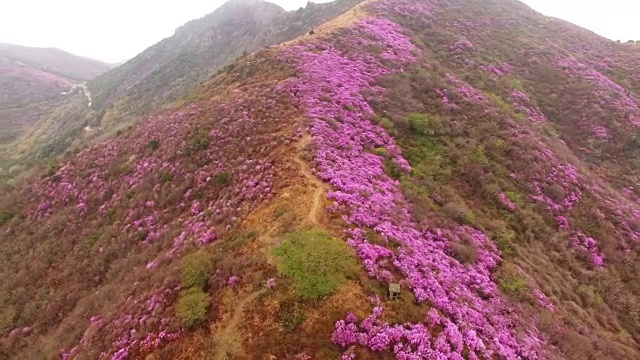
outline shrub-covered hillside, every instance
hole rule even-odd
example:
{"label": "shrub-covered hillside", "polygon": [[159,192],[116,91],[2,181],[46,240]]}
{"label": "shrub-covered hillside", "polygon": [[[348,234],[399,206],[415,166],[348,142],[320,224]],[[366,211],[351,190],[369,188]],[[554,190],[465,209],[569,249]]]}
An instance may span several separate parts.
{"label": "shrub-covered hillside", "polygon": [[71,91],[76,85],[99,75],[109,70],[110,65],[97,61],[76,56],[57,49],[34,48],[0,43],[0,144],[4,144],[15,140],[28,131],[38,118],[43,117],[53,107],[58,106],[66,93]]}
{"label": "shrub-covered hillside", "polygon": [[[6,119],[28,118],[31,127],[19,137],[13,135],[11,143],[0,147],[0,182],[10,182],[21,175],[66,153],[80,148],[96,139],[103,139],[135,124],[145,117],[182,104],[186,106],[193,100],[192,96],[202,90],[201,85],[223,70],[230,70],[237,59],[257,50],[304,35],[315,27],[351,8],[359,0],[343,0],[322,4],[310,3],[296,11],[287,12],[278,6],[261,0],[232,0],[224,4],[207,16],[193,20],[176,30],[175,34],[150,47],[134,58],[87,83],[87,90],[91,99],[88,107],[84,97],[73,96],[63,97],[29,107],[14,110],[7,115]],[[83,106],[77,106],[80,99]]]}
{"label": "shrub-covered hillside", "polygon": [[[611,42],[560,20],[547,18],[514,0],[382,0],[362,3],[302,39],[249,55],[205,84],[191,105],[145,119],[138,126],[68,157],[45,172],[0,195],[1,276],[0,353],[9,358],[196,359],[632,359],[640,357],[640,261],[640,189],[636,190],[636,135],[640,121],[638,47]],[[388,283],[400,283],[400,299],[387,299]]]}

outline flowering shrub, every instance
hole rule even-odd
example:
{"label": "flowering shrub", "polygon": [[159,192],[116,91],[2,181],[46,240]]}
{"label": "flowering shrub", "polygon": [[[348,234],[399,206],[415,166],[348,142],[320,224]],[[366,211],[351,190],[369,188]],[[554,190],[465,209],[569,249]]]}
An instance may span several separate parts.
{"label": "flowering shrub", "polygon": [[[530,184],[533,194],[531,198],[545,205],[549,211],[556,219],[559,230],[566,231],[571,229],[570,223],[566,216],[583,197],[583,182],[576,168],[570,164],[562,164],[550,149],[546,149],[535,152],[537,159],[551,166],[550,172],[533,174]],[[595,239],[590,237],[587,242],[580,240],[585,236],[581,234],[580,236],[571,236],[570,243],[574,248],[581,249],[586,249],[591,255],[592,263],[597,266],[604,266],[603,258]]]}
{"label": "flowering shrub", "polygon": [[446,106],[450,104],[450,101],[446,93],[446,89],[440,89],[436,88],[434,91],[441,97],[442,101],[442,105]]}
{"label": "flowering shrub", "polygon": [[383,0],[381,1],[377,1],[369,4],[369,9],[375,13],[402,17],[409,20],[420,19],[431,19],[434,15],[435,5],[433,0],[416,2],[409,0]]}
{"label": "flowering shrub", "polygon": [[514,211],[516,210],[517,206],[507,195],[506,193],[502,192],[499,194],[499,198],[501,202],[508,210],[513,212]]}
{"label": "flowering shrub", "polygon": [[467,84],[462,81],[455,76],[451,74],[447,74],[447,79],[456,87],[458,92],[468,101],[473,102],[486,103],[487,101],[486,97],[478,90]]}
{"label": "flowering shrub", "polygon": [[442,104],[444,108],[450,111],[456,111],[460,110],[460,107],[456,104],[453,103],[449,98],[447,93],[447,89],[441,89],[437,88],[433,91],[435,91],[437,95],[441,98]]}
{"label": "flowering shrub", "polygon": [[[346,221],[354,227],[347,232],[349,244],[356,250],[370,276],[385,282],[393,281],[393,272],[399,272],[405,277],[418,301],[431,303],[444,317],[436,316],[431,324],[410,324],[390,326],[381,322],[382,307],[376,307],[373,314],[359,325],[341,320],[336,325],[333,341],[343,347],[359,344],[374,351],[393,350],[398,358],[426,356],[460,357],[465,346],[476,357],[490,357],[494,354],[506,358],[525,356],[535,358],[539,340],[532,329],[521,343],[511,328],[519,320],[503,314],[506,304],[501,300],[490,274],[500,263],[500,253],[485,234],[467,226],[448,231],[440,229],[423,232],[411,221],[407,205],[397,183],[386,175],[382,157],[366,152],[365,148],[385,148],[395,163],[408,173],[411,169],[393,141],[382,128],[371,123],[373,112],[359,93],[364,91],[380,92],[372,83],[376,77],[398,69],[415,59],[411,42],[402,35],[398,26],[386,20],[364,19],[332,41],[339,45],[346,44],[342,52],[327,42],[320,41],[295,47],[287,54],[298,63],[302,81],[294,81],[297,95],[313,121],[310,130],[316,142],[315,160],[320,177],[336,188],[327,196],[335,202],[330,210],[342,212]],[[477,260],[471,266],[464,266],[449,255],[447,243],[461,236],[468,237],[477,252]],[[486,101],[483,96],[450,75],[451,80],[463,95],[473,101]],[[385,51],[383,56],[375,57],[365,51],[369,39],[375,39]],[[373,229],[384,240],[383,244],[373,244],[367,238],[365,229]],[[429,329],[442,324],[447,328],[439,340],[433,341]],[[330,89],[331,101],[324,101],[318,89]],[[397,254],[388,247],[391,240],[401,245]],[[411,339],[415,346],[405,346],[405,339]]]}
{"label": "flowering shrub", "polygon": [[544,307],[545,308],[550,311],[554,311],[555,310],[555,306],[553,304],[543,292],[539,289],[533,289],[533,294],[537,300],[540,306]]}
{"label": "flowering shrub", "polygon": [[[632,76],[636,61],[627,61],[624,71],[619,61],[627,56],[616,52],[613,45],[602,39],[576,31],[567,36],[544,36],[556,31],[570,30],[571,26],[552,26],[547,32],[531,26],[523,33],[501,33],[507,24],[528,23],[529,9],[522,18],[504,10],[504,17],[494,16],[502,10],[495,4],[454,0],[445,2],[457,10],[445,11],[444,1],[424,1],[434,6],[434,16],[424,21],[421,27],[401,16],[390,18],[407,27],[426,54],[418,64],[409,68],[409,74],[385,77],[376,83],[391,87],[394,96],[383,100],[367,95],[375,109],[398,125],[402,125],[398,118],[414,112],[440,114],[448,128],[436,136],[417,138],[397,130],[394,136],[417,175],[421,171],[442,168],[441,172],[429,172],[418,181],[407,175],[393,176],[402,180],[402,188],[416,187],[404,193],[412,203],[412,215],[426,227],[439,224],[441,208],[457,195],[473,206],[479,223],[496,237],[502,233],[514,235],[509,240],[528,253],[515,255],[516,260],[538,258],[540,262],[527,264],[527,270],[548,290],[553,289],[554,302],[545,302],[534,281],[526,293],[527,303],[570,312],[573,319],[580,318],[581,325],[550,333],[564,351],[562,357],[579,357],[575,344],[566,344],[568,330],[583,342],[596,340],[588,333],[594,326],[589,318],[567,308],[566,303],[573,295],[560,269],[585,266],[573,260],[571,248],[598,267],[602,265],[599,256],[606,251],[606,268],[591,272],[601,280],[616,272],[630,274],[637,273],[637,267],[631,263],[636,257],[638,224],[633,215],[637,205],[622,198],[617,190],[636,183],[631,149],[637,146],[637,141],[628,138],[637,132],[628,120],[634,109],[617,105],[615,100],[634,99],[638,83]],[[558,54],[576,53],[582,63],[589,64],[605,55],[616,59],[601,74],[630,90],[632,94],[612,92],[607,96],[607,83],[585,77],[571,67],[560,70],[554,60]],[[489,211],[482,203],[487,200],[474,194],[487,183],[493,186],[493,190],[482,194],[499,195],[499,189],[516,187],[524,196],[518,202],[518,211],[507,216],[485,215]],[[473,43],[475,50],[462,55],[477,64],[496,63],[507,60],[511,66],[511,76],[486,80],[488,75],[478,71],[483,68],[452,60],[448,47],[463,36]],[[638,287],[631,281],[622,281],[621,285],[594,285],[624,293],[627,299],[608,297],[605,307],[617,307],[617,320],[626,321],[625,306],[637,302]],[[496,108],[495,112],[480,103],[470,106],[462,101],[477,98],[443,85],[442,76],[445,72],[457,76],[482,95],[482,90]],[[468,153],[459,149],[483,143],[490,161],[483,167],[462,168],[460,159]],[[448,114],[440,110],[452,101],[464,107],[464,114]],[[410,150],[421,147],[424,161],[432,166],[419,166]],[[395,235],[391,240],[396,257],[403,247]],[[581,276],[574,276],[573,283],[592,282]],[[547,265],[559,275],[537,271]],[[346,347],[345,356],[354,356],[353,344]],[[473,177],[483,183],[478,186],[462,178]],[[492,98],[494,94],[506,100],[504,106]],[[548,23],[540,17],[536,25],[543,27]],[[636,333],[637,327],[630,325],[626,329]],[[523,116],[514,117],[513,108]],[[393,259],[395,255],[388,255],[381,260]],[[390,266],[394,279],[399,276]],[[467,116],[475,121],[462,122]],[[513,121],[528,118],[530,122]],[[454,153],[454,161],[446,156]]]}
{"label": "flowering shrub", "polygon": [[510,74],[512,70],[510,66],[506,63],[501,63],[496,65],[489,64],[485,65],[481,65],[478,67],[482,70],[497,76],[500,77]]}
{"label": "flowering shrub", "polygon": [[515,105],[517,109],[526,115],[531,122],[536,123],[543,123],[548,121],[545,115],[537,108],[531,107],[529,98],[523,91],[516,90],[511,93],[510,98],[511,102]]}
{"label": "flowering shrub", "polygon": [[604,266],[604,258],[600,251],[596,240],[581,233],[577,233],[572,235],[570,240],[572,245],[577,248],[587,252],[592,262],[596,266]]}
{"label": "flowering shrub", "polygon": [[269,289],[273,289],[276,285],[276,281],[275,278],[269,278],[267,281],[267,286]]}
{"label": "flowering shrub", "polygon": [[[29,345],[34,334],[46,336],[26,358],[37,357],[38,345],[73,328],[64,343],[66,357],[139,358],[182,335],[181,322],[176,315],[178,261],[185,253],[222,240],[242,226],[245,215],[274,197],[289,172],[291,146],[303,130],[292,123],[302,114],[284,111],[287,103],[308,114],[315,174],[332,185],[330,211],[347,223],[344,236],[370,276],[386,287],[389,281],[402,283],[403,293],[398,302],[375,301],[370,316],[337,301],[319,302],[346,316],[334,324],[321,323],[316,316],[305,317],[306,308],[280,305],[275,328],[269,310],[252,313],[252,322],[265,324],[250,331],[270,335],[246,337],[247,345],[271,341],[283,349],[277,357],[323,358],[330,336],[317,337],[333,328],[332,341],[342,349],[342,359],[352,359],[365,352],[391,351],[398,358],[486,359],[615,357],[636,358],[635,344],[627,334],[638,334],[637,298],[637,251],[640,240],[640,208],[634,192],[637,142],[633,125],[635,94],[621,91],[640,83],[633,60],[623,65],[615,46],[602,39],[557,31],[564,28],[515,3],[506,12],[498,1],[433,0],[385,0],[366,5],[368,11],[380,17],[357,21],[353,26],[284,50],[284,56],[266,61],[265,72],[246,67],[254,58],[234,64],[222,78],[241,72],[244,81],[229,80],[230,90],[209,94],[217,100],[151,118],[139,127],[64,161],[21,193],[27,204],[0,221],[2,242],[8,241],[2,275],[20,268],[19,281],[8,275],[12,304],[2,315],[2,327],[12,331],[10,342]],[[234,266],[232,271],[193,271],[183,285],[216,287],[247,285],[253,278]],[[120,282],[131,285],[131,301],[116,292],[109,304],[91,304],[105,289],[122,289]],[[309,278],[311,262],[300,256],[285,282]],[[260,82],[283,70],[289,77],[292,60],[297,68],[296,76],[261,88]],[[570,59],[560,65],[552,60],[579,50],[584,68]],[[570,255],[572,250],[599,269],[583,269]],[[205,319],[207,302],[200,303],[195,319]],[[27,317],[39,308],[49,323]],[[515,263],[522,265],[532,276],[523,271],[508,273]],[[65,277],[75,286],[51,286]],[[409,33],[425,52],[420,54],[408,39]],[[599,63],[601,50],[614,59]],[[266,296],[279,299],[281,291],[268,291]],[[50,319],[81,317],[82,322]],[[274,289],[275,279],[270,277],[265,284]],[[150,299],[158,308],[147,310]],[[29,268],[15,266],[18,259]]]}
{"label": "flowering shrub", "polygon": [[572,56],[561,56],[556,59],[556,64],[564,71],[569,73],[577,77],[582,78],[591,83],[597,91],[596,97],[600,100],[600,105],[612,108],[614,113],[620,113],[629,124],[635,127],[640,126],[640,108],[637,101],[626,93],[624,88],[600,72],[581,62]]}
{"label": "flowering shrub", "polygon": [[462,38],[451,46],[448,50],[454,55],[462,55],[472,51],[475,50],[475,46],[467,39],[466,38]]}
{"label": "flowering shrub", "polygon": [[640,209],[632,202],[625,202],[606,194],[603,189],[592,189],[608,215],[609,216],[602,215],[603,218],[606,218],[613,223],[617,224],[617,228],[625,234],[626,238],[618,244],[626,254],[631,251],[632,244],[640,244],[640,229],[635,225],[639,219]]}
{"label": "flowering shrub", "polygon": [[[101,331],[107,328],[124,329],[112,345],[116,350],[112,352],[101,352],[98,359],[122,360],[127,359],[136,351],[149,351],[155,349],[165,342],[177,339],[182,334],[174,320],[167,312],[167,308],[175,294],[181,288],[177,287],[172,289],[165,289],[145,300],[130,295],[119,307],[127,310],[118,317],[107,322],[98,315],[90,317],[90,324],[80,341],[68,351],[62,350],[60,355],[64,359],[71,359],[85,351],[90,350],[99,339]],[[158,332],[143,332],[149,328],[156,328]],[[143,303],[141,307],[136,306],[137,303]]]}
{"label": "flowering shrub", "polygon": [[239,280],[239,277],[234,275],[234,276],[229,277],[227,281],[227,285],[233,287],[234,287],[238,284]]}
{"label": "flowering shrub", "polygon": [[597,126],[593,128],[593,134],[596,138],[601,139],[610,139],[610,135],[606,127],[602,126]]}
{"label": "flowering shrub", "polygon": [[[245,202],[254,204],[269,197],[272,187],[271,181],[276,171],[268,161],[259,155],[264,149],[245,158],[225,159],[224,154],[240,155],[239,145],[229,141],[229,135],[235,136],[241,131],[250,132],[253,122],[259,123],[265,120],[252,119],[248,110],[237,110],[231,114],[234,118],[222,118],[217,129],[212,129],[206,137],[217,146],[203,148],[197,157],[206,159],[207,164],[192,172],[183,161],[175,162],[163,161],[162,157],[171,152],[183,154],[191,148],[183,138],[197,131],[187,118],[200,116],[204,110],[194,105],[184,110],[167,117],[150,119],[142,124],[136,134],[140,138],[133,141],[118,139],[99,144],[95,150],[85,150],[72,162],[63,165],[57,172],[58,181],[46,181],[34,189],[36,194],[53,200],[41,204],[32,216],[36,219],[41,219],[52,214],[55,208],[76,202],[79,213],[98,210],[103,215],[127,202],[126,195],[140,187],[152,187],[154,197],[143,202],[145,206],[133,207],[126,211],[122,232],[146,245],[156,242],[167,233],[168,227],[157,208],[166,205],[166,200],[160,197],[162,192],[178,190],[179,181],[193,176],[194,186],[185,191],[181,201],[177,206],[189,216],[178,218],[183,225],[183,231],[173,239],[173,246],[167,253],[167,257],[172,257],[189,243],[204,245],[216,239],[217,233],[225,230],[221,223],[236,218],[243,209],[231,204]],[[149,154],[145,158],[133,160],[120,178],[115,178],[109,173],[110,169],[125,153],[144,154],[148,139],[153,136],[164,146]],[[239,171],[232,187],[221,188],[213,182],[213,178],[224,172],[225,167],[233,165]],[[207,189],[220,188],[208,199],[194,199],[193,195]],[[173,181],[166,185],[153,179],[157,173],[170,173]],[[250,99],[239,99],[237,104],[240,108]],[[274,138],[275,134],[265,134],[263,139]],[[84,167],[84,163],[92,163],[100,166]],[[88,174],[78,171],[88,167]],[[231,104],[226,104],[222,109],[230,109]],[[223,201],[223,194],[230,197]]]}
{"label": "flowering shrub", "polygon": [[[22,244],[2,268],[3,275],[18,262],[37,262],[40,270],[19,275],[26,282],[24,302],[33,308],[52,309],[39,317],[19,312],[16,318],[50,337],[68,316],[75,323],[74,332],[66,332],[59,340],[69,356],[105,357],[126,358],[140,352],[149,352],[176,337],[181,330],[174,310],[177,294],[166,296],[160,312],[143,313],[145,297],[161,294],[177,285],[178,273],[174,261],[180,260],[187,248],[201,248],[216,241],[238,227],[241,219],[269,199],[289,181],[289,156],[294,143],[301,135],[301,127],[295,124],[294,106],[288,93],[278,89],[276,81],[255,82],[246,87],[236,86],[219,98],[147,118],[134,128],[85,149],[52,168],[46,176],[31,179],[12,193],[22,201],[20,211],[26,219],[12,227],[11,243]],[[183,279],[189,287],[201,286],[208,280],[209,264],[201,268],[191,268]],[[80,342],[85,324],[79,316],[85,312],[99,314],[106,326],[93,325],[89,331],[91,339]],[[93,294],[107,286],[114,299],[104,300]],[[141,298],[122,303],[133,287]],[[166,275],[161,287],[156,286],[157,276]],[[49,253],[46,263],[40,260],[43,253]],[[33,228],[46,229],[34,235]],[[57,295],[44,297],[40,293],[52,293]],[[154,320],[145,320],[150,315]]]}

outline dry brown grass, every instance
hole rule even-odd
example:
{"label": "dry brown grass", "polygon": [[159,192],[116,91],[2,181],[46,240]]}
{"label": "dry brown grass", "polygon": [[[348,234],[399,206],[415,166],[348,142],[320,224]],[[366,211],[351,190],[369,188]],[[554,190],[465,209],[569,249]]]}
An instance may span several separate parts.
{"label": "dry brown grass", "polygon": [[[266,265],[258,268],[251,266],[242,269],[245,278],[255,278],[260,280],[246,283],[238,289],[223,288],[214,294],[214,304],[208,329],[201,329],[190,335],[180,343],[169,347],[173,350],[165,350],[179,355],[179,359],[279,359],[290,358],[299,353],[317,354],[316,358],[331,358],[339,355],[330,340],[334,322],[343,317],[347,311],[353,311],[363,318],[370,306],[366,297],[364,288],[354,281],[341,287],[329,298],[315,302],[300,301],[283,278],[277,276],[277,285],[274,290],[264,290],[264,281],[270,276],[276,276],[275,263],[272,252],[283,236],[301,227],[313,225],[331,228],[331,219],[324,210],[329,203],[325,196],[325,186],[311,174],[309,166],[305,161],[309,137],[305,136],[291,153],[288,161],[286,177],[289,185],[281,190],[271,202],[251,213],[242,223],[242,231],[251,231],[257,234],[254,240],[244,244],[228,255],[230,259],[260,259],[259,263]],[[296,313],[291,316],[304,316],[305,320],[297,326],[294,332],[283,326],[281,310],[283,306],[292,306]],[[237,323],[230,327],[235,315]],[[239,303],[245,309],[239,313]],[[362,281],[369,282],[362,273]]]}

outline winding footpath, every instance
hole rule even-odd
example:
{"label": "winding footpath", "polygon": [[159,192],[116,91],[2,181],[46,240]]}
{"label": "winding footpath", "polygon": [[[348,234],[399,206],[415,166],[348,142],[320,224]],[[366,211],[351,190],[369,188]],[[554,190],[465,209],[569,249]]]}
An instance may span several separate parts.
{"label": "winding footpath", "polygon": [[220,335],[218,342],[214,359],[217,360],[226,360],[232,358],[233,354],[228,352],[230,348],[232,348],[237,339],[236,333],[238,324],[241,319],[245,306],[262,294],[266,292],[266,289],[260,289],[260,290],[253,292],[241,301],[235,306],[234,313],[231,319]]}
{"label": "winding footpath", "polygon": [[297,151],[294,160],[299,166],[302,173],[315,189],[313,196],[313,201],[307,217],[308,222],[313,225],[318,225],[318,214],[321,204],[324,191],[324,183],[314,176],[308,163],[301,158],[301,152],[308,144],[312,138],[309,134],[305,134],[297,147]]}
{"label": "winding footpath", "polygon": [[[267,291],[267,289],[262,288],[251,293],[235,305],[232,316],[228,323],[220,333],[214,357],[214,360],[225,360],[233,358],[234,354],[230,351],[238,344],[237,328],[243,314],[245,306]],[[297,150],[292,160],[300,166],[300,171],[308,181],[309,187],[314,189],[311,205],[307,217],[307,221],[312,225],[319,225],[318,214],[320,210],[325,185],[319,179],[314,176],[308,163],[303,160],[301,155],[303,150],[308,144],[312,138],[309,134],[305,135],[297,146]]]}

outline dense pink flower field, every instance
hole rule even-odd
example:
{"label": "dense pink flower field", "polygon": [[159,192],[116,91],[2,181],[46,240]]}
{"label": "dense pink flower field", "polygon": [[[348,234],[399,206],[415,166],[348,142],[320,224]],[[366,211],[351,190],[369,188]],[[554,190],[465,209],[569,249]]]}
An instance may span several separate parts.
{"label": "dense pink flower field", "polygon": [[[351,316],[338,322],[333,337],[334,342],[345,348],[355,345],[365,346],[374,351],[393,350],[399,359],[437,358],[462,358],[463,348],[469,349],[469,358],[490,358],[495,355],[510,359],[526,356],[535,359],[540,340],[535,329],[531,328],[524,333],[517,333],[513,328],[522,322],[501,298],[490,274],[500,263],[500,253],[486,235],[470,227],[422,231],[411,221],[407,204],[397,183],[385,173],[382,157],[370,153],[365,149],[384,147],[399,168],[411,173],[411,168],[392,139],[383,128],[372,123],[373,111],[360,95],[362,91],[381,91],[373,83],[376,78],[391,71],[401,71],[404,65],[416,60],[416,49],[397,25],[385,19],[369,18],[359,22],[335,39],[336,47],[327,42],[315,42],[294,47],[288,51],[288,56],[295,59],[302,74],[295,86],[312,122],[310,129],[316,144],[315,160],[319,176],[336,189],[327,196],[335,202],[331,210],[341,212],[352,227],[347,233],[349,243],[356,251],[370,275],[385,283],[399,280],[395,274],[402,274],[419,302],[429,304],[431,309],[425,316],[425,323],[388,325],[381,317],[383,306],[379,305],[371,316],[359,323]],[[449,255],[448,244],[460,237],[468,237],[478,252],[478,259],[474,265],[464,266]],[[481,95],[458,80],[451,78],[462,95],[470,101],[485,101]],[[365,233],[371,228],[385,240],[386,246],[371,243]],[[365,50],[374,41],[382,50],[377,57]],[[444,330],[434,337],[430,331],[444,325]],[[397,253],[391,250],[391,241],[401,245]],[[344,358],[352,358],[352,353],[346,352]],[[447,97],[441,92],[444,104]]]}

